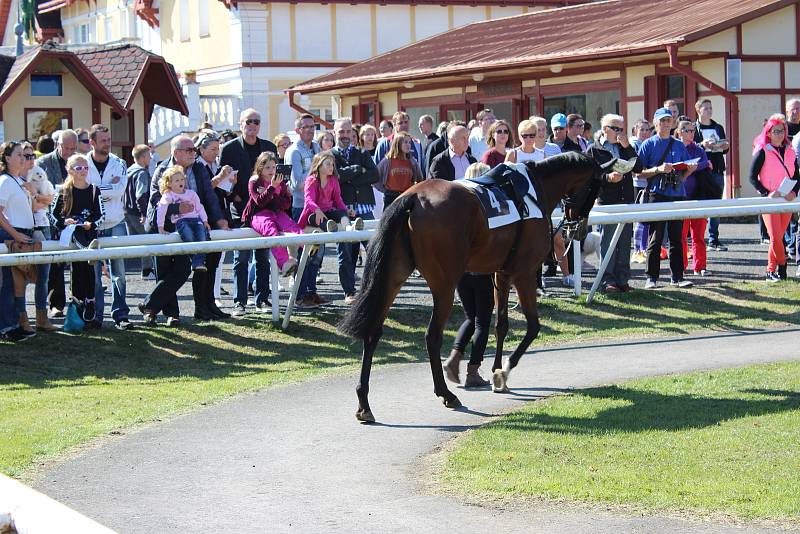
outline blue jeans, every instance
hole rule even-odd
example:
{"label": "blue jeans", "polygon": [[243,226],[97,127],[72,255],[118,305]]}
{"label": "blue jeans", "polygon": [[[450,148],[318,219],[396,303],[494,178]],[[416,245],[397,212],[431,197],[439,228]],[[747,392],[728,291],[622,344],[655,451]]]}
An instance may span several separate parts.
{"label": "blue jeans", "polygon": [[[269,287],[270,267],[267,249],[259,249],[254,251],[250,250],[240,250],[234,251],[233,258],[233,300],[235,304],[246,305],[247,301],[248,271],[251,258],[254,254],[256,267],[254,300],[257,305],[265,303],[269,297]],[[233,226],[237,228],[241,227],[241,221],[235,220]]]}
{"label": "blue jeans", "polygon": [[[183,242],[193,242],[206,241],[210,240],[210,236],[202,220],[198,218],[182,218],[177,221],[176,225],[176,229]],[[206,254],[200,253],[191,256],[191,265],[193,270],[200,266],[204,265]]]}
{"label": "blue jeans", "polygon": [[[50,264],[39,264],[37,267],[37,281],[35,285],[35,307],[37,311],[43,311],[47,310],[48,285],[48,281],[50,269]],[[34,230],[41,232],[42,236],[38,236],[39,239],[50,240],[51,238],[50,226],[46,227],[38,227]],[[37,237],[35,234],[35,240]]]}
{"label": "blue jeans", "polygon": [[[126,302],[126,271],[124,259],[119,258],[110,260],[104,260],[108,266],[112,289],[112,304],[111,315],[114,322],[128,319],[130,309]],[[102,283],[102,262],[95,262],[95,285],[96,317],[99,321],[103,320],[105,301]],[[124,221],[119,223],[110,229],[98,230],[98,237],[121,236],[128,235]]]}
{"label": "blue jeans", "polygon": [[[708,226],[709,238],[710,243],[719,243],[719,226],[720,220],[718,216],[713,218],[709,218]],[[724,174],[722,173],[712,171],[711,175],[716,185],[724,191]]]}
{"label": "blue jeans", "polygon": [[[321,267],[325,252],[325,246],[321,245],[317,253],[309,257],[308,261],[301,280],[297,295],[297,300],[308,294],[317,293],[316,279]],[[298,222],[303,209],[292,207],[292,217],[303,229],[305,225]]]}
{"label": "blue jeans", "polygon": [[[361,244],[359,241],[352,243],[337,243],[337,250],[338,270],[339,280],[345,295],[352,295],[356,293],[355,282],[355,264]],[[368,212],[358,215],[362,220],[374,220],[374,216],[372,212]]]}
{"label": "blue jeans", "polygon": [[[11,329],[16,328],[19,324],[19,315],[16,309],[13,280],[11,267],[2,267],[2,283],[0,286],[0,332],[4,332]],[[13,239],[4,229],[0,228],[0,242]]]}

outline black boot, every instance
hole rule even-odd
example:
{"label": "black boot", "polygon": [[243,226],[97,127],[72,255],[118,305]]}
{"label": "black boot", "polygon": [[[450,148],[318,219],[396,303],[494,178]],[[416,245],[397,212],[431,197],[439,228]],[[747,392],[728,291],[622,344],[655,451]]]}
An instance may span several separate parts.
{"label": "black boot", "polygon": [[207,308],[205,296],[206,281],[208,273],[205,271],[194,270],[192,277],[192,284],[194,303],[195,305],[194,318],[202,321],[215,320],[217,317],[213,315]]}
{"label": "black boot", "polygon": [[787,265],[785,264],[781,264],[783,265],[778,265],[778,274],[781,280],[787,280],[788,277],[787,272]]}
{"label": "black boot", "polygon": [[221,310],[216,304],[214,296],[214,286],[216,275],[216,270],[218,266],[213,269],[207,264],[209,267],[206,278],[204,292],[205,308],[218,319],[227,319],[231,317],[231,315]]}

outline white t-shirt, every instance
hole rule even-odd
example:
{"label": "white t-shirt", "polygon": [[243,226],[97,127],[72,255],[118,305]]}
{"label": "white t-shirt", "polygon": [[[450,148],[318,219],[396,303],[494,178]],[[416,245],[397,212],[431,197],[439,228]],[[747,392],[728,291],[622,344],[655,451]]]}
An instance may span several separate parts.
{"label": "white t-shirt", "polygon": [[471,150],[471,154],[477,161],[481,161],[482,156],[489,148],[487,143],[483,136],[482,127],[477,126],[472,129],[469,138],[469,145]]}
{"label": "white t-shirt", "polygon": [[13,177],[7,174],[3,174],[0,178],[0,205],[6,218],[14,228],[32,229],[34,226],[34,220],[32,208],[32,200],[27,190],[23,188],[24,181],[18,178]]}

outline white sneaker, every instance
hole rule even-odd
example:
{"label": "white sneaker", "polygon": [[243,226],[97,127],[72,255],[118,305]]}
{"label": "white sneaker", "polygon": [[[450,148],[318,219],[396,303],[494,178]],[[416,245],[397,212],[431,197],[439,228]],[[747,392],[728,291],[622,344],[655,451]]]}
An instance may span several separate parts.
{"label": "white sneaker", "polygon": [[645,284],[644,288],[647,290],[652,290],[657,288],[657,284],[655,280],[649,279],[648,279]]}
{"label": "white sneaker", "polygon": [[670,285],[675,287],[682,288],[688,288],[693,286],[693,282],[683,279],[679,280],[670,282]]}

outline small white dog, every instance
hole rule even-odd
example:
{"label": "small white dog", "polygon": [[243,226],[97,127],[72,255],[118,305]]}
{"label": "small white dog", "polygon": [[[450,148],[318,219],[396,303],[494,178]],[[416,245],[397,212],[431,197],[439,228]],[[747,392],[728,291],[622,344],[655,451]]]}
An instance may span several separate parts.
{"label": "small white dog", "polygon": [[27,181],[35,185],[37,194],[47,196],[53,196],[55,193],[55,188],[49,180],[45,171],[40,166],[35,166],[27,173]]}

